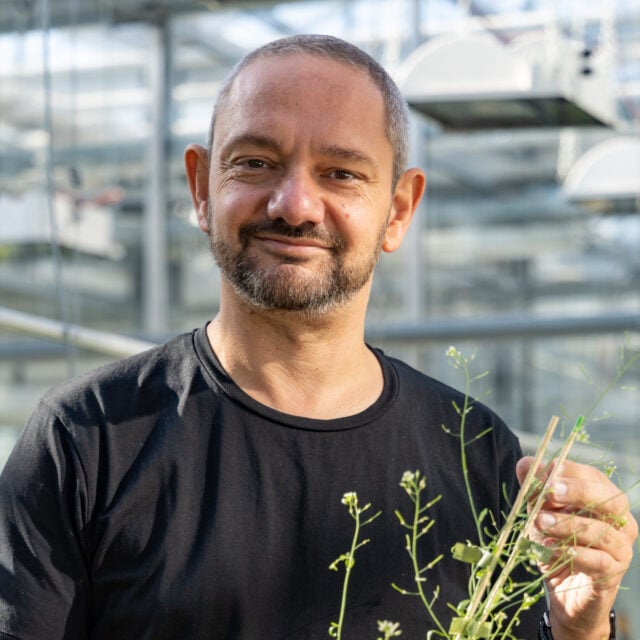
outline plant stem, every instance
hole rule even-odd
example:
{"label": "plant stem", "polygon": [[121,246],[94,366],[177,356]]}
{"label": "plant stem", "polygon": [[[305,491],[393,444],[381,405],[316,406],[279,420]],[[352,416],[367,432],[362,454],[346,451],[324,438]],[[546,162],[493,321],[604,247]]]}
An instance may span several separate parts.
{"label": "plant stem", "polygon": [[417,543],[420,536],[419,531],[422,509],[420,505],[420,498],[421,490],[417,487],[415,498],[415,505],[413,522],[412,526],[411,545],[410,554],[411,556],[414,574],[419,595],[424,605],[432,620],[443,634],[447,633],[444,628],[433,611],[431,604],[426,597],[422,584],[421,571],[418,561],[418,554]]}
{"label": "plant stem", "polygon": [[619,382],[623,375],[630,370],[633,365],[640,360],[640,353],[638,353],[625,362],[624,361],[624,348],[623,346],[622,357],[623,361],[618,370],[616,375],[602,391],[597,396],[589,408],[585,411],[584,416],[588,418],[602,401]]}
{"label": "plant stem", "polygon": [[[540,447],[522,485],[499,536],[489,565],[473,595],[472,600],[465,616],[469,620],[474,619],[491,581],[493,572],[500,561],[518,518],[522,512],[525,503],[530,494],[532,485],[535,480],[537,470],[551,441],[554,432],[559,420],[558,416],[553,416],[548,425]],[[486,601],[483,613],[483,619],[486,618],[493,600],[492,595],[496,593],[495,585]],[[503,583],[508,575],[504,567],[500,576],[504,576]],[[513,557],[518,554],[511,554],[509,560]]]}
{"label": "plant stem", "polygon": [[478,542],[482,547],[483,539],[481,523],[478,516],[470,481],[466,451],[465,433],[466,421],[466,416],[470,409],[470,386],[471,382],[466,362],[464,366],[465,380],[465,386],[464,401],[460,423],[460,452],[464,483],[472,516],[476,526]]}
{"label": "plant stem", "polygon": [[337,632],[336,636],[337,640],[341,640],[343,625],[346,609],[346,604],[348,591],[348,587],[351,571],[355,563],[355,552],[358,545],[358,540],[360,528],[360,511],[356,506],[353,510],[353,515],[355,523],[354,533],[350,550],[348,554],[348,559],[345,563],[345,574],[342,591],[340,610],[337,628]]}
{"label": "plant stem", "polygon": [[[536,500],[527,517],[524,527],[520,530],[515,543],[517,549],[521,540],[528,539],[532,529],[535,525],[535,521],[542,507],[548,496],[548,489],[552,484],[559,472],[581,430],[583,418],[579,418],[557,457],[553,468],[543,483]],[[480,617],[481,622],[486,620],[504,585],[519,560],[516,552],[509,555],[506,563],[489,593]],[[520,493],[528,497],[530,488],[523,483]],[[549,442],[545,442],[539,453],[545,450]],[[535,472],[538,466],[532,465],[531,469]]]}

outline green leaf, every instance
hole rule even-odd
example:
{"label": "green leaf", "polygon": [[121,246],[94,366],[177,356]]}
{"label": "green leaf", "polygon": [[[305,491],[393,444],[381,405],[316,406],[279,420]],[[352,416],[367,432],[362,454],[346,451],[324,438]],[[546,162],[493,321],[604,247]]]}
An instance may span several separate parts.
{"label": "green leaf", "polygon": [[482,559],[483,553],[481,549],[469,543],[457,542],[451,549],[451,551],[453,558],[459,561],[471,564],[477,563]]}
{"label": "green leaf", "polygon": [[480,623],[472,621],[468,621],[463,618],[453,618],[449,630],[449,634],[454,635],[458,634],[464,637],[483,639],[489,639],[491,636],[492,624],[489,622]]}

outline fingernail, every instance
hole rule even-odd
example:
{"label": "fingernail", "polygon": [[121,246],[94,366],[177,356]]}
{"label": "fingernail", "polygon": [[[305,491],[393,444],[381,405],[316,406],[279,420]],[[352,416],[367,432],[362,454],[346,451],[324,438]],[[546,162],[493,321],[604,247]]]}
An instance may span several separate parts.
{"label": "fingernail", "polygon": [[540,514],[539,519],[539,523],[542,528],[548,528],[552,526],[557,522],[555,516],[547,512],[545,512]]}
{"label": "fingernail", "polygon": [[566,483],[561,481],[557,481],[559,482],[554,482],[553,485],[552,489],[553,493],[559,496],[566,495],[568,490],[568,487]]}

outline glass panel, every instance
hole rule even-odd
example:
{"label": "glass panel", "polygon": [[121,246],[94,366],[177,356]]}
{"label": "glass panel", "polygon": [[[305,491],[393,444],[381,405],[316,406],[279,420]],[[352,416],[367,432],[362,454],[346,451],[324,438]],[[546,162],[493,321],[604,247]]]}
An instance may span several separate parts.
{"label": "glass panel", "polygon": [[[550,36],[546,57],[553,59],[557,37],[569,39],[580,63],[593,79],[611,78],[620,125],[617,130],[601,127],[557,128],[549,115],[562,103],[575,116],[578,104],[562,98],[544,104],[531,95],[506,107],[472,97],[439,107],[441,119],[465,116],[465,132],[450,132],[415,111],[412,120],[412,161],[428,170],[428,192],[402,250],[382,256],[374,283],[367,327],[373,342],[430,374],[458,387],[463,383],[444,358],[449,343],[476,357],[477,369],[490,371],[476,394],[504,417],[530,447],[553,413],[561,415],[568,426],[616,375],[620,347],[627,342],[638,352],[640,299],[640,191],[580,205],[563,198],[562,179],[584,152],[622,133],[637,137],[640,112],[640,14],[636,0],[603,3],[530,1],[374,0],[261,3],[260,7],[224,2],[207,11],[201,2],[182,0],[166,3],[168,15],[151,12],[143,2],[88,0],[70,12],[69,3],[51,2],[53,29],[44,33],[38,3],[14,3],[0,14],[0,308],[154,341],[205,323],[219,305],[219,277],[203,234],[197,229],[182,165],[183,148],[192,141],[205,145],[212,105],[222,78],[242,55],[257,45],[286,34],[313,31],[336,34],[362,46],[394,73],[417,46],[437,36],[486,31],[507,47],[521,37]],[[3,326],[0,318],[0,466],[40,395],[49,387],[112,358]],[[617,453],[623,487],[631,485],[639,470],[640,368],[636,366],[606,397],[593,416],[609,416],[589,426],[596,447]],[[149,320],[151,300],[162,301],[157,324]],[[158,238],[154,233],[154,206],[159,217]],[[638,572],[633,572],[629,583],[638,586]],[[505,114],[517,128],[504,127]]]}

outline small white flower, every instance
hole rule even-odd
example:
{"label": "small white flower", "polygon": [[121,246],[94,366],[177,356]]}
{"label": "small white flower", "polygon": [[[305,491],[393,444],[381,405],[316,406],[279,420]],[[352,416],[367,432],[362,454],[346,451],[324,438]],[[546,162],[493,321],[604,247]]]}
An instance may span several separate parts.
{"label": "small white flower", "polygon": [[356,492],[348,492],[343,495],[341,502],[345,505],[351,507],[356,507],[358,503],[358,497]]}
{"label": "small white flower", "polygon": [[400,484],[402,486],[413,483],[415,481],[416,473],[412,471],[405,471],[402,476]]}
{"label": "small white flower", "polygon": [[378,627],[378,631],[384,634],[384,640],[401,635],[400,624],[397,622],[393,622],[386,620],[379,621],[378,619],[377,623]]}

